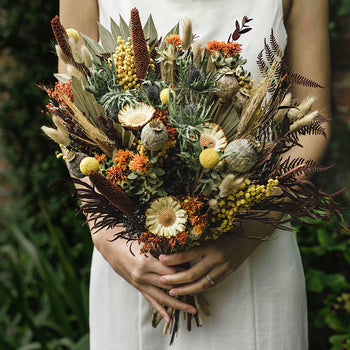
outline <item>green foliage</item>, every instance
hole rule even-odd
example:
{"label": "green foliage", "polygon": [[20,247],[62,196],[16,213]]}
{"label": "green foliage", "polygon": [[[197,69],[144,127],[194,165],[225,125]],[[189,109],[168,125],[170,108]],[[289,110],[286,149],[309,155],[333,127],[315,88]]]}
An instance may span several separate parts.
{"label": "green foliage", "polygon": [[335,221],[334,222],[322,223],[322,227],[298,227],[298,240],[302,257],[305,273],[308,296],[309,318],[309,327],[310,349],[329,349],[328,339],[332,345],[332,350],[342,350],[349,349],[349,347],[344,347],[344,342],[350,342],[350,272],[349,268],[350,260],[350,232]]}
{"label": "green foliage", "polygon": [[82,228],[82,217],[76,217],[72,209],[62,214],[64,203],[55,203],[55,199],[63,189],[56,188],[50,191],[49,187],[55,180],[69,176],[61,159],[57,160],[54,154],[57,148],[41,135],[40,126],[48,123],[49,119],[41,113],[41,109],[47,102],[36,86],[37,81],[53,82],[52,73],[57,70],[57,60],[53,52],[50,19],[58,13],[58,4],[41,0],[12,2],[8,0],[2,0],[0,28],[0,112],[1,156],[3,161],[8,164],[7,173],[3,173],[1,180],[9,184],[12,190],[12,198],[2,204],[0,226],[0,298],[2,302],[0,306],[0,348],[6,350],[53,349],[78,349],[79,340],[85,350],[88,330],[88,283],[92,244],[87,228]]}

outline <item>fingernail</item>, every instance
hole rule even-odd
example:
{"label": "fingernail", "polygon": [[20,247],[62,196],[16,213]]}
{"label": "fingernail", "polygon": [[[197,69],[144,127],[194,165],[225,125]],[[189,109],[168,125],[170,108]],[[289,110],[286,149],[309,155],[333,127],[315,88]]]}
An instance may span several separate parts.
{"label": "fingernail", "polygon": [[162,276],[162,277],[159,278],[159,282],[162,283],[166,283],[166,278]]}
{"label": "fingernail", "polygon": [[177,291],[173,289],[171,290],[170,290],[169,294],[172,296],[176,296],[177,295]]}
{"label": "fingernail", "polygon": [[196,312],[197,312],[195,308],[191,307],[190,306],[187,310],[187,312],[192,314],[196,314]]}

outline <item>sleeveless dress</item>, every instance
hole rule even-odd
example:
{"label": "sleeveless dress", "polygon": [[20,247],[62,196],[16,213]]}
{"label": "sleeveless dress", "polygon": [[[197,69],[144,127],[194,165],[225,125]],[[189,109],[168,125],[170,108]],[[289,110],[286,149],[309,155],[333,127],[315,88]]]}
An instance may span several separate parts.
{"label": "sleeveless dress", "polygon": [[[246,350],[308,350],[306,298],[304,276],[299,252],[294,233],[277,229],[268,241],[263,242],[247,260],[233,273],[217,286],[208,290],[205,294],[210,306],[211,317],[204,317],[204,328],[197,328],[194,324],[191,333],[187,331],[183,319],[173,345],[169,347],[170,335],[162,335],[163,321],[155,330],[150,324],[152,308],[139,292],[113,271],[98,251],[94,250],[91,269],[90,292],[90,350],[162,350],[166,349],[181,350],[195,349]],[[100,22],[109,29],[110,16],[119,24],[119,13],[128,23],[132,7],[138,7],[143,25],[151,12],[158,31],[158,36],[165,36],[173,26],[187,17],[192,20],[194,33],[199,35],[203,46],[210,40],[227,40],[229,33],[233,32],[236,19],[240,21],[246,15],[254,20],[250,23],[253,29],[238,40],[242,45],[242,54],[248,61],[245,67],[250,71],[255,82],[260,80],[256,59],[264,44],[264,38],[268,39],[272,28],[278,43],[283,50],[286,46],[287,36],[283,21],[283,11],[282,0],[120,0],[99,0]]]}

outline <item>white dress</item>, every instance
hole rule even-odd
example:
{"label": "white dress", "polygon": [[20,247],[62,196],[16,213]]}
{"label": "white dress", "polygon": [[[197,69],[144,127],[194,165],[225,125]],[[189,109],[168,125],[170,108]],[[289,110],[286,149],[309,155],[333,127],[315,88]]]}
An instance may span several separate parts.
{"label": "white dress", "polygon": [[[308,350],[306,298],[304,276],[298,246],[293,232],[276,230],[269,241],[263,242],[258,248],[238,269],[219,285],[206,292],[206,297],[210,305],[211,317],[205,317],[203,328],[192,327],[192,331],[188,332],[183,321],[173,346],[169,346],[170,335],[162,336],[162,324],[155,329],[150,324],[152,309],[139,292],[117,275],[95,248],[91,268],[90,293],[90,350],[162,350],[166,349],[181,350],[212,349],[229,350]],[[158,36],[167,34],[173,25],[187,17],[191,19],[194,26],[194,33],[199,35],[204,46],[208,40],[227,40],[228,36],[234,29],[235,19],[241,20],[245,14],[254,20],[249,23],[253,29],[238,40],[242,45],[242,54],[248,61],[246,68],[251,72],[255,81],[259,79],[256,57],[263,47],[264,39],[269,37],[272,27],[281,49],[285,48],[287,36],[283,21],[283,13],[282,0],[99,0],[100,22],[108,29],[110,16],[119,23],[119,13],[128,23],[132,7],[138,7],[143,24],[151,12],[158,31]]]}

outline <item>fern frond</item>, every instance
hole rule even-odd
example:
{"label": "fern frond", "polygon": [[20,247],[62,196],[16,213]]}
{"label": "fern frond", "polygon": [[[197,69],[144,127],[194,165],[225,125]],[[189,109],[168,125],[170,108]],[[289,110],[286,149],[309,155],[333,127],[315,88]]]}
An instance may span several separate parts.
{"label": "fern frond", "polygon": [[289,73],[286,79],[291,83],[297,84],[300,85],[307,87],[319,88],[323,88],[323,86],[322,86],[315,81],[312,80],[303,76],[303,75],[296,73]]}

